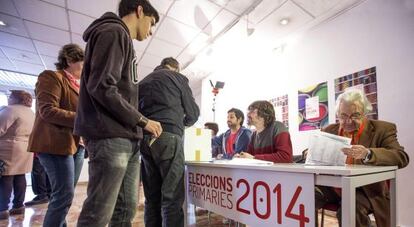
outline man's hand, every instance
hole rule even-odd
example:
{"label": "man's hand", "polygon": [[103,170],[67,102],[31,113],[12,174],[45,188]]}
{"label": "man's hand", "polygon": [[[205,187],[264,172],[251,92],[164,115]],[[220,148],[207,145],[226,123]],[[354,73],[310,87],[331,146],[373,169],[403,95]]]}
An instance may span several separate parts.
{"label": "man's hand", "polygon": [[148,131],[149,132],[155,137],[159,137],[163,131],[160,123],[156,121],[150,120],[148,120],[148,122],[145,127],[144,130]]}
{"label": "man's hand", "polygon": [[254,158],[254,156],[246,152],[242,152],[239,154],[239,158],[255,159]]}
{"label": "man's hand", "polygon": [[367,155],[369,150],[362,145],[352,145],[351,148],[342,148],[342,152],[346,155],[353,157],[355,159],[365,159],[365,158]]}

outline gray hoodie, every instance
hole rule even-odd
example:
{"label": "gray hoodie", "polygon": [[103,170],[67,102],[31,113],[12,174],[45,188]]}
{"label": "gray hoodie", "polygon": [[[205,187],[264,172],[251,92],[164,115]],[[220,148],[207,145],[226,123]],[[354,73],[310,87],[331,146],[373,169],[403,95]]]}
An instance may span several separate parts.
{"label": "gray hoodie", "polygon": [[136,62],[132,41],[128,28],[125,24],[118,16],[111,12],[107,12],[100,18],[94,21],[85,31],[83,38],[87,43],[85,53],[84,67],[82,72],[79,101],[75,123],[74,134],[88,138],[96,139],[120,137],[134,139],[142,139],[142,129],[136,125],[145,117],[138,110],[138,84]]}

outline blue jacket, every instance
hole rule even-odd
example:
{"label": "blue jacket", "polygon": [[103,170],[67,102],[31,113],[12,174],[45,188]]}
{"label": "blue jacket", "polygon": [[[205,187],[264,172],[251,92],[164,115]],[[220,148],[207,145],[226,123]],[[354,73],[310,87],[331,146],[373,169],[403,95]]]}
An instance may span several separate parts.
{"label": "blue jacket", "polygon": [[247,151],[248,145],[250,141],[250,138],[252,134],[251,130],[242,126],[239,130],[237,135],[236,137],[235,144],[233,144],[234,152],[231,156],[227,155],[226,147],[226,143],[230,135],[231,131],[230,129],[226,131],[226,132],[215,138],[215,141],[216,145],[220,147],[220,151],[217,152],[217,154],[213,154],[214,158],[218,154],[223,154],[223,158],[230,159],[231,159],[234,154],[239,153],[243,151]]}

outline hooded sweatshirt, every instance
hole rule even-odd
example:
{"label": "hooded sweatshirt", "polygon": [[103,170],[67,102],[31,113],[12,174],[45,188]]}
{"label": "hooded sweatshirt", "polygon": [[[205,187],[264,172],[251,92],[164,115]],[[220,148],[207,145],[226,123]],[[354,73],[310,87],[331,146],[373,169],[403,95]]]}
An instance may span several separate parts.
{"label": "hooded sweatshirt", "polygon": [[136,61],[131,37],[127,26],[118,16],[111,12],[107,12],[100,18],[96,20],[88,27],[84,33],[83,38],[87,43],[85,53],[84,67],[82,72],[79,101],[75,123],[74,134],[92,139],[98,139],[119,137],[123,138],[138,139],[142,139],[142,129],[136,125],[145,118],[138,110],[138,83]]}

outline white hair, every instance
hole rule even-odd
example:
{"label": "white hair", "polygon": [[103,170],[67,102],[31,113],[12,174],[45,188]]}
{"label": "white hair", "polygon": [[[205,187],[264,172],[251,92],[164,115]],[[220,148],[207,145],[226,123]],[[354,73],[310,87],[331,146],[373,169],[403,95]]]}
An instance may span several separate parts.
{"label": "white hair", "polygon": [[369,113],[373,109],[372,105],[365,95],[364,91],[363,91],[359,89],[350,89],[339,95],[336,101],[336,113],[337,115],[339,111],[339,107],[342,102],[351,103],[357,102],[360,103],[363,109],[364,113],[365,114]]}

